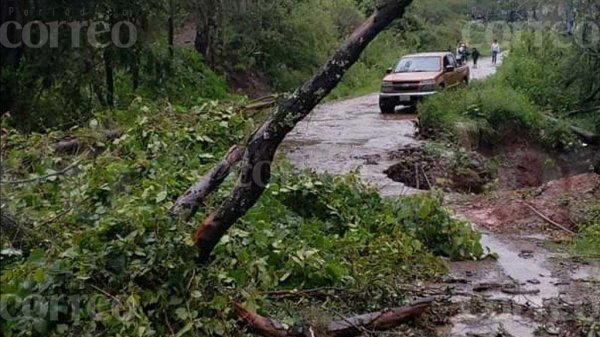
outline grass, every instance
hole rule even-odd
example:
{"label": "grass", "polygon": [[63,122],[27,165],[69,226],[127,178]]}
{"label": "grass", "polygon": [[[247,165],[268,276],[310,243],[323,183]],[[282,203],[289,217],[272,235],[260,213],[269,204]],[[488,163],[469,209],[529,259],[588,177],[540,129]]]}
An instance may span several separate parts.
{"label": "grass", "polygon": [[575,253],[582,256],[592,258],[600,258],[600,201],[591,201],[578,206],[574,211],[575,217],[575,221],[580,224],[578,226],[579,232],[573,242],[572,248]]}
{"label": "grass", "polygon": [[579,255],[584,257],[593,258],[600,258],[600,223],[595,223],[581,226],[580,232],[575,239],[572,246],[574,252]]}
{"label": "grass", "polygon": [[494,143],[514,132],[515,127],[525,132],[533,132],[541,127],[543,120],[538,108],[524,95],[515,90],[503,85],[498,81],[493,79],[485,82],[473,82],[470,87],[445,91],[423,102],[419,108],[420,114],[420,124],[425,134],[446,138],[458,143],[466,142],[460,138],[469,135],[473,136],[484,142]]}

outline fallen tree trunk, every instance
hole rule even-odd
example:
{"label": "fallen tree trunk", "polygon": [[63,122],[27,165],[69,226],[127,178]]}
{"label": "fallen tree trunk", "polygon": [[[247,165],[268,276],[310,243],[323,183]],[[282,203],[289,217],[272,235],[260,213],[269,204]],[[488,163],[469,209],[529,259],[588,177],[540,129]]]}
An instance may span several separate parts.
{"label": "fallen tree trunk", "polygon": [[366,331],[385,331],[393,329],[423,314],[434,303],[435,298],[431,297],[416,301],[404,307],[397,308],[370,313],[342,319],[334,321],[328,324],[326,328],[321,328],[308,325],[301,327],[287,328],[279,322],[262,316],[245,308],[240,304],[236,303],[234,309],[240,320],[260,334],[267,337],[303,337],[307,336],[322,337],[352,337],[359,336]]}
{"label": "fallen tree trunk", "polygon": [[250,102],[246,105],[241,108],[245,111],[258,111],[266,109],[275,107],[277,105],[278,101],[281,96],[279,95],[271,95],[263,97],[254,100]]}
{"label": "fallen tree trunk", "polygon": [[[596,134],[592,132],[576,126],[568,124],[568,127],[579,139],[587,144],[592,145],[600,145],[600,135]],[[550,121],[555,123],[559,122],[559,119],[546,115],[546,119]]]}
{"label": "fallen tree trunk", "polygon": [[595,134],[587,130],[574,126],[570,125],[572,126],[569,126],[570,130],[576,135],[584,142],[590,145],[599,145],[600,143],[600,135]]}
{"label": "fallen tree trunk", "polygon": [[206,197],[216,190],[228,176],[232,168],[235,167],[242,157],[245,149],[241,146],[235,145],[228,151],[223,160],[219,163],[205,175],[183,195],[178,199],[169,211],[169,216],[185,221],[187,221],[194,216]]}
{"label": "fallen tree trunk", "polygon": [[242,163],[238,180],[228,199],[214,212],[206,218],[193,235],[193,239],[199,250],[199,263],[206,263],[215,247],[229,228],[253,206],[262,194],[271,177],[271,165],[277,149],[287,134],[303,119],[310,113],[315,106],[335,88],[345,73],[358,59],[360,55],[370,42],[395,19],[402,16],[407,6],[411,4],[413,0],[382,0],[376,9],[375,13],[353,33],[319,72],[280,104],[274,113],[251,136],[248,141]]}

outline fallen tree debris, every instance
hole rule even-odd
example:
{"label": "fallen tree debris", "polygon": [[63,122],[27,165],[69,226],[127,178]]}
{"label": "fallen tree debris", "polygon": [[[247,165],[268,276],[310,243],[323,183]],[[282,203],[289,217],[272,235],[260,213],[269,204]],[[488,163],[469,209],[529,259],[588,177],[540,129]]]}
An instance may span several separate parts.
{"label": "fallen tree debris", "polygon": [[[590,145],[600,145],[600,135],[594,133],[588,130],[569,124],[568,126],[571,131],[582,141]],[[546,115],[545,114],[546,119],[550,120],[552,122],[559,122],[559,119]]]}
{"label": "fallen tree debris", "polygon": [[252,112],[253,111],[258,111],[266,109],[276,107],[282,95],[269,95],[250,101],[247,105],[243,106],[243,110]]}
{"label": "fallen tree debris", "polygon": [[22,184],[31,183],[62,175],[63,175],[72,170],[76,168],[81,162],[87,154],[82,155],[81,157],[65,168],[57,172],[55,172],[41,176],[20,180],[16,180],[8,181],[0,180],[0,185],[17,185]]}
{"label": "fallen tree debris", "polygon": [[191,187],[174,204],[168,212],[171,217],[180,219],[186,221],[195,215],[197,211],[204,201],[206,197],[216,190],[230,174],[231,169],[235,167],[242,158],[245,148],[237,145],[231,147],[221,162],[220,162]]}
{"label": "fallen tree debris", "polygon": [[544,220],[550,224],[572,234],[576,234],[575,232],[556,222],[552,220],[545,215],[530,204],[524,201],[522,202],[537,215]]}
{"label": "fallen tree debris", "polygon": [[423,314],[435,301],[435,297],[429,297],[414,302],[404,307],[397,308],[359,315],[334,321],[328,324],[326,328],[321,328],[308,325],[289,328],[277,321],[262,316],[249,310],[237,302],[234,305],[234,310],[242,322],[250,327],[260,335],[268,337],[303,337],[307,336],[322,337],[352,337],[361,335],[365,331],[385,331],[393,329]]}
{"label": "fallen tree debris", "polygon": [[504,293],[510,295],[537,295],[541,292],[540,289],[528,289],[517,287],[515,288],[505,288],[501,289],[502,293]]}
{"label": "fallen tree debris", "polygon": [[291,95],[282,101],[275,110],[267,119],[248,139],[240,168],[240,172],[237,182],[226,201],[200,224],[193,235],[193,240],[199,251],[198,264],[204,264],[208,262],[213,251],[217,244],[235,222],[254,206],[266,188],[271,177],[271,165],[278,148],[285,137],[302,120],[336,87],[346,72],[359,58],[362,52],[375,37],[396,19],[402,17],[407,7],[411,4],[413,0],[397,0],[395,1],[383,1],[379,3],[373,15],[354,31],[323,67],[318,72]]}
{"label": "fallen tree debris", "polygon": [[311,289],[303,290],[291,290],[273,291],[265,293],[266,296],[271,299],[284,299],[305,297],[316,298],[324,298],[329,297],[336,296],[337,293],[344,292],[348,292],[347,289],[331,287],[322,287],[320,288]]}
{"label": "fallen tree debris", "polygon": [[[68,138],[57,142],[51,145],[51,148],[55,151],[59,153],[72,154],[76,154],[80,153],[85,146],[85,142],[79,138]],[[122,134],[121,130],[114,129],[116,130],[103,130],[101,138],[105,141],[110,141],[119,138]]]}

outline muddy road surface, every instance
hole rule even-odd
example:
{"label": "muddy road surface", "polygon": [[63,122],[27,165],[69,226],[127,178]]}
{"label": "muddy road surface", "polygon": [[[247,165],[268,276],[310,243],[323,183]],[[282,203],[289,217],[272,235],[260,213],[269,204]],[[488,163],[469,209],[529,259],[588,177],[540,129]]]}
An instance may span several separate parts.
{"label": "muddy road surface", "polygon": [[[380,113],[378,102],[378,93],[365,96],[326,104],[318,107],[288,135],[283,147],[287,157],[296,167],[313,169],[319,172],[328,172],[332,174],[344,174],[357,169],[363,178],[370,183],[376,185],[384,196],[393,196],[409,194],[416,191],[400,183],[391,181],[383,172],[394,163],[387,156],[392,151],[417,142],[415,138],[416,129],[415,125],[416,114],[403,114],[401,110],[396,114],[384,115]],[[481,80],[495,73],[496,67],[491,64],[491,59],[483,59],[477,69],[471,68],[471,80]]]}
{"label": "muddy road surface", "polygon": [[[449,206],[455,209],[458,217],[462,217],[474,224],[482,233],[482,244],[497,255],[497,259],[487,259],[483,261],[450,263],[449,282],[434,285],[451,287],[458,295],[453,297],[453,302],[466,304],[448,321],[452,324],[440,329],[440,336],[495,336],[500,329],[511,335],[522,337],[537,335],[548,336],[565,335],[560,321],[561,313],[550,317],[547,313],[568,303],[576,307],[591,303],[600,303],[600,295],[597,290],[600,278],[600,268],[596,265],[574,259],[564,248],[559,248],[544,230],[523,233],[516,231],[505,232],[492,230],[481,225],[481,210],[476,204],[462,203],[460,207],[449,202]],[[389,115],[380,114],[378,103],[378,94],[374,93],[363,97],[324,104],[315,109],[286,139],[281,150],[295,167],[334,174],[345,174],[356,170],[364,180],[376,186],[384,196],[396,196],[413,194],[420,191],[390,180],[384,171],[395,163],[390,155],[393,151],[421,143],[416,138],[416,116],[399,112]],[[492,65],[490,59],[483,59],[478,69],[472,69],[472,80],[482,80],[495,73],[496,67]],[[483,301],[484,305],[476,305],[476,311],[468,305],[474,300]]]}

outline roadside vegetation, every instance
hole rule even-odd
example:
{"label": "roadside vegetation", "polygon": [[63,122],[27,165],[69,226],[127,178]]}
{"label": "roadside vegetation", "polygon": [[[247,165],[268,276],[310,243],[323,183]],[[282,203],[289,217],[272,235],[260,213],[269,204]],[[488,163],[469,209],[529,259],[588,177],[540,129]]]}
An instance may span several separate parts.
{"label": "roadside vegetation", "polygon": [[[557,164],[562,156],[573,159],[563,160],[558,165],[562,171],[583,173],[598,170],[597,140],[582,137],[581,130],[588,134],[600,134],[600,97],[597,84],[598,58],[592,47],[580,48],[575,37],[548,32],[518,31],[504,49],[509,49],[496,75],[482,82],[473,82],[470,86],[444,92],[422,103],[420,107],[420,130],[423,136],[453,143],[469,149],[502,155],[502,151],[514,151],[514,144],[528,144],[530,148],[541,147],[546,154],[547,165]],[[573,244],[575,251],[585,256],[598,257],[599,238],[597,213],[598,201],[592,199],[578,210],[578,216],[573,219],[578,231]],[[556,46],[572,45],[568,51]],[[525,161],[513,165],[528,165]],[[588,162],[587,166],[577,162]],[[509,160],[516,160],[508,154]],[[532,174],[542,175],[542,171]]]}
{"label": "roadside vegetation", "polygon": [[[10,109],[12,126],[25,130],[65,129],[85,122],[96,112],[112,107],[126,108],[136,96],[160,98],[179,103],[197,97],[223,99],[229,92],[256,97],[276,92],[288,92],[298,86],[324,63],[332,52],[374,10],[375,0],[346,0],[274,1],[246,2],[243,6],[233,1],[222,1],[222,6],[213,0],[188,0],[135,2],[125,5],[117,1],[103,0],[96,9],[77,3],[57,5],[50,0],[28,4],[30,12],[39,13],[38,21],[52,21],[57,19],[53,13],[78,13],[85,9],[85,16],[71,15],[68,20],[87,20],[110,15],[111,22],[129,21],[137,24],[137,43],[131,48],[97,48],[82,40],[79,48],[72,48],[71,33],[64,29],[57,42],[59,48],[17,49],[3,51],[2,92],[2,113]],[[373,92],[379,88],[381,77],[405,52],[453,49],[475,1],[452,0],[443,2],[424,0],[413,4],[404,18],[399,20],[373,42],[330,97],[334,99]],[[206,33],[184,37],[186,30],[194,30],[195,25]],[[102,36],[98,43],[105,43],[108,37]],[[173,26],[173,33],[166,29],[168,24]]]}
{"label": "roadside vegetation", "polygon": [[[233,104],[201,99],[190,107],[160,103],[136,98],[128,109],[99,114],[87,124],[64,133],[26,134],[7,128],[2,138],[3,161],[2,211],[15,225],[11,228],[2,227],[2,298],[12,316],[1,316],[4,336],[59,335],[66,331],[80,331],[86,335],[199,335],[244,336],[231,309],[232,300],[242,300],[251,308],[268,312],[289,323],[300,320],[310,312],[294,310],[294,300],[272,300],[270,291],[340,288],[339,298],[316,303],[319,312],[334,317],[336,310],[362,312],[411,299],[394,285],[441,276],[447,268],[442,257],[454,259],[475,259],[483,255],[478,236],[467,223],[453,219],[435,194],[392,200],[382,199],[376,191],[361,183],[356,176],[336,177],[317,175],[309,172],[295,173],[283,162],[278,165],[274,179],[260,201],[220,243],[210,266],[200,268],[194,261],[196,251],[189,234],[195,223],[222,201],[233,182],[228,180],[223,191],[214,195],[191,223],[175,222],[165,215],[174,199],[205,172],[226,150],[232,140],[242,140],[254,123]],[[68,136],[79,138],[81,144],[73,153],[63,153],[52,145]],[[25,304],[18,299],[34,297],[40,299],[60,298],[56,303],[37,302],[38,307],[24,316]],[[94,301],[96,312],[69,310],[69,305],[80,305],[85,308]],[[118,130],[119,136],[108,141],[105,136],[107,129]],[[70,303],[65,294],[77,295],[82,303]]]}
{"label": "roadside vegetation", "polygon": [[594,202],[584,203],[578,206],[575,212],[576,220],[579,225],[579,234],[573,244],[573,248],[576,253],[583,256],[599,259],[600,257],[600,202]]}
{"label": "roadside vegetation", "polygon": [[[196,264],[198,250],[189,233],[224,201],[236,180],[226,180],[221,190],[208,198],[198,214],[188,222],[175,221],[166,215],[175,200],[217,162],[232,144],[243,144],[265,117],[265,113],[254,114],[242,108],[249,101],[230,92],[240,86],[235,74],[256,78],[272,90],[287,91],[305,80],[373,8],[373,2],[334,1],[276,2],[266,7],[221,13],[211,42],[213,54],[173,46],[167,33],[148,28],[136,50],[84,49],[78,54],[65,46],[61,49],[73,62],[48,64],[55,54],[53,49],[38,54],[28,50],[18,66],[3,68],[1,81],[14,84],[12,91],[3,85],[3,105],[12,107],[2,117],[2,227],[1,270],[3,314],[0,321],[3,336],[119,335],[126,336],[250,336],[240,324],[232,306],[236,301],[291,325],[308,320],[315,321],[398,306],[414,299],[401,284],[436,279],[447,271],[446,260],[476,260],[484,255],[479,236],[468,223],[454,219],[437,194],[386,200],[354,174],[338,177],[295,171],[283,161],[276,162],[273,179],[259,201],[220,241],[208,266]],[[438,35],[416,26],[405,36],[399,33],[408,23],[401,21],[372,44],[335,93],[333,98],[375,90],[384,70],[405,51],[431,47]],[[168,19],[183,20],[184,4],[172,15],[155,15],[149,10],[135,13],[135,20],[148,20],[158,27]],[[426,25],[419,11],[431,10],[432,6],[414,7],[410,18]],[[32,98],[25,93],[32,87],[40,88]],[[317,289],[321,296],[302,296]],[[261,29],[246,29],[260,24]]]}
{"label": "roadside vegetation", "polygon": [[[447,91],[423,103],[420,108],[420,121],[423,132],[448,138],[457,142],[466,141],[460,137],[471,134],[484,143],[497,144],[505,137],[515,137],[515,127],[520,137],[532,137],[554,149],[564,150],[577,145],[577,138],[566,125],[580,126],[592,132],[600,132],[600,123],[597,112],[600,99],[595,93],[593,81],[589,74],[594,72],[596,62],[590,51],[580,51],[587,54],[564,53],[557,45],[565,42],[556,40],[570,38],[544,33],[543,44],[538,46],[533,34],[528,32],[519,32],[508,46],[509,51],[495,76],[483,82],[474,82],[469,88]],[[570,40],[571,44],[576,45],[576,41]]]}

